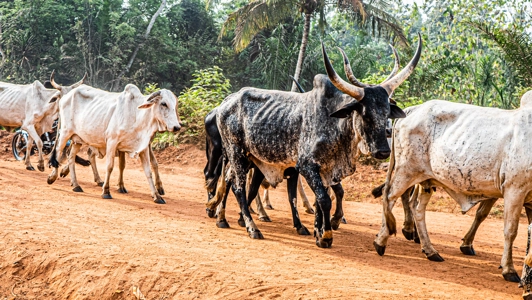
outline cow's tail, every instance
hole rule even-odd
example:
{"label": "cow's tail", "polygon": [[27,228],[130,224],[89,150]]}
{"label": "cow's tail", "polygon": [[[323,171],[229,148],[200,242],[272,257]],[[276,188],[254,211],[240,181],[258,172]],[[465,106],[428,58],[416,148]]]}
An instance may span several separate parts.
{"label": "cow's tail", "polygon": [[215,190],[220,177],[224,169],[224,164],[225,164],[224,160],[223,155],[221,155],[218,161],[215,169],[212,175],[212,177],[205,180],[205,185],[206,189],[210,192]]}
{"label": "cow's tail", "polygon": [[[391,177],[394,170],[395,164],[395,146],[394,148],[395,140],[395,135],[396,131],[395,128],[392,132],[392,137],[391,152],[389,168],[388,169],[385,184],[383,185],[384,191],[382,194],[382,187],[381,189],[381,193],[383,196],[383,212],[388,230],[390,235],[396,235],[396,220],[393,214],[389,205],[389,200],[388,198],[389,194]],[[396,125],[394,123],[394,128]]]}

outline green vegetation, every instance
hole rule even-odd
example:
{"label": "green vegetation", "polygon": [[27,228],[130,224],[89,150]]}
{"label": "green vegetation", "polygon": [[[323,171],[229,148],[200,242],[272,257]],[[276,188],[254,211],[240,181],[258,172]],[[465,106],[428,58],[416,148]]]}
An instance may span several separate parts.
{"label": "green vegetation", "polygon": [[506,108],[518,108],[520,95],[532,87],[532,3],[528,0],[464,0],[407,2],[382,0],[329,1],[317,0],[239,0],[235,1],[213,0],[12,0],[0,2],[0,80],[16,83],[28,83],[37,79],[44,81],[48,79],[52,70],[56,70],[56,81],[67,84],[77,81],[86,71],[89,75],[89,84],[106,90],[119,91],[128,83],[136,84],[147,92],[162,88],[171,89],[179,98],[181,119],[185,126],[175,138],[173,134],[163,134],[156,136],[161,147],[179,142],[197,142],[203,139],[203,117],[230,93],[246,86],[271,89],[289,90],[293,88],[288,75],[295,75],[306,90],[312,89],[313,76],[324,72],[321,54],[321,40],[325,44],[335,68],[342,74],[342,57],[335,47],[343,47],[350,59],[355,76],[363,82],[378,83],[388,75],[394,63],[389,43],[398,48],[403,67],[412,56],[418,33],[422,34],[424,47],[421,61],[412,76],[398,89],[393,97],[401,106],[415,105],[431,99],[442,99],[479,105]]}

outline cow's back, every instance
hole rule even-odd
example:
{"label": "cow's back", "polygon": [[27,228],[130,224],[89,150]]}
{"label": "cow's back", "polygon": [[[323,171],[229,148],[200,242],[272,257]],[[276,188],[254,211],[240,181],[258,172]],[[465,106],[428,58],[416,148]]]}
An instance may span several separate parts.
{"label": "cow's back", "polygon": [[[508,176],[517,176],[514,156],[520,156],[523,131],[527,129],[522,122],[530,116],[532,111],[524,110],[504,110],[492,108],[488,108],[437,100],[433,100],[414,108],[405,119],[398,121],[396,125],[395,156],[398,165],[408,166],[413,174],[422,174],[455,191],[472,194],[482,194],[486,196],[501,197],[502,173],[508,180]],[[530,159],[526,158],[522,163],[530,164]]]}
{"label": "cow's back", "polygon": [[0,82],[0,110],[3,114],[0,114],[0,125],[8,127],[16,127],[21,126],[23,121],[25,118],[26,105],[27,99],[33,97],[32,85],[19,85],[2,82]]}

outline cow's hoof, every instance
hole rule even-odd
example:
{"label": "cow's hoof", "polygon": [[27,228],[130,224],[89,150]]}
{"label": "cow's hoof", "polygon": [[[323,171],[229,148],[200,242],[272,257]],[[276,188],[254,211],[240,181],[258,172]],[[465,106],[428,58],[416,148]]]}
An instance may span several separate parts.
{"label": "cow's hoof", "polygon": [[224,220],[216,221],[216,226],[219,228],[230,228],[230,227],[226,219],[222,219]]}
{"label": "cow's hoof", "polygon": [[506,281],[513,282],[517,283],[520,282],[520,278],[517,274],[516,272],[510,272],[512,273],[503,274],[503,276]]}
{"label": "cow's hoof", "polygon": [[118,192],[124,194],[128,193],[127,189],[124,187],[120,187],[118,190]]}
{"label": "cow's hoof", "polygon": [[404,229],[402,229],[402,232],[404,236],[407,240],[413,240],[414,238],[415,232],[409,232]]}
{"label": "cow's hoof", "polygon": [[76,187],[72,189],[74,190],[72,191],[77,192],[83,192],[82,188],[79,186]]}
{"label": "cow's hoof", "polygon": [[26,170],[32,171],[36,171],[35,170],[32,166],[26,166]]}
{"label": "cow's hoof", "polygon": [[331,238],[323,238],[321,239],[317,238],[316,241],[316,245],[321,248],[330,248],[332,247],[333,239]]}
{"label": "cow's hoof", "polygon": [[420,244],[420,239],[418,235],[417,236],[417,232],[414,232],[414,241],[416,244]]}
{"label": "cow's hoof", "polygon": [[264,239],[264,238],[261,232],[257,229],[258,230],[249,231],[248,229],[248,231],[250,238],[255,239]]}
{"label": "cow's hoof", "polygon": [[165,192],[163,187],[159,187],[161,188],[157,188],[158,193],[161,195],[165,195]]}
{"label": "cow's hoof", "polygon": [[55,181],[56,180],[49,177],[47,179],[47,183],[49,184],[53,184]]}
{"label": "cow's hoof", "polygon": [[467,245],[469,246],[460,246],[460,250],[464,255],[468,255],[472,256],[476,255],[476,253],[472,245]]}
{"label": "cow's hoof", "polygon": [[216,210],[211,210],[213,209],[206,208],[206,211],[209,218],[214,218],[216,214]]}
{"label": "cow's hoof", "polygon": [[270,210],[274,210],[274,208],[270,205],[266,205],[265,208],[266,209]]}
{"label": "cow's hoof", "polygon": [[246,227],[245,221],[244,220],[241,214],[240,213],[240,218],[238,220],[238,225],[241,227]]}
{"label": "cow's hoof", "polygon": [[431,261],[438,262],[442,262],[444,261],[443,257],[441,257],[438,253],[434,253],[436,254],[433,254],[429,256],[427,256],[427,260],[428,259]]}
{"label": "cow's hoof", "polygon": [[340,220],[338,219],[332,218],[331,221],[331,225],[332,229],[336,231],[336,229],[337,231],[340,225]]}
{"label": "cow's hoof", "polygon": [[313,214],[311,215],[315,214],[314,210],[311,208],[306,208],[305,212],[308,214]]}
{"label": "cow's hoof", "polygon": [[308,229],[304,226],[302,224],[302,227],[296,229],[296,230],[298,234],[299,235],[310,235],[310,233]]}
{"label": "cow's hoof", "polygon": [[342,216],[341,223],[346,224],[347,224],[347,222],[344,216],[343,218]]}
{"label": "cow's hoof", "polygon": [[159,204],[166,204],[165,200],[162,198],[156,198],[155,200],[154,198],[154,203]]}
{"label": "cow's hoof", "polygon": [[522,296],[524,300],[532,300],[532,294],[528,293],[525,294],[525,292]]}
{"label": "cow's hoof", "polygon": [[112,199],[112,196],[109,194],[102,194],[102,198],[105,199]]}
{"label": "cow's hoof", "polygon": [[270,216],[263,216],[259,217],[259,220],[263,222],[272,222],[270,218],[268,217]]}
{"label": "cow's hoof", "polygon": [[382,246],[378,245],[374,240],[373,244],[375,249],[378,254],[378,255],[383,256],[385,252],[386,246]]}
{"label": "cow's hoof", "polygon": [[104,183],[105,182],[98,182],[97,185],[101,187],[103,187]]}
{"label": "cow's hoof", "polygon": [[45,168],[43,163],[42,165],[38,165],[38,170],[42,172],[44,172]]}
{"label": "cow's hoof", "polygon": [[70,172],[61,172],[60,175],[61,179],[62,178],[66,177],[69,173]]}

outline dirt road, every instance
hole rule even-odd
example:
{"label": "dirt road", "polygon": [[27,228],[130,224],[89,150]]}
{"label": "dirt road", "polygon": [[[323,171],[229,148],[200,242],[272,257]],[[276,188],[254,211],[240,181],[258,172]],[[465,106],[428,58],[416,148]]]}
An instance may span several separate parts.
{"label": "dirt road", "polygon": [[[477,257],[466,257],[459,250],[460,240],[472,222],[472,216],[428,211],[427,222],[433,243],[445,260],[442,264],[426,260],[418,245],[399,236],[391,238],[385,256],[381,257],[374,252],[372,242],[381,224],[381,206],[370,203],[346,202],[344,210],[349,224],[341,226],[334,236],[332,249],[318,249],[312,236],[297,236],[293,228],[284,185],[271,193],[274,210],[269,212],[273,223],[257,223],[266,240],[251,240],[237,222],[237,206],[234,197],[229,198],[227,216],[231,229],[218,229],[205,212],[206,195],[202,181],[203,153],[196,149],[189,149],[178,162],[162,164],[161,171],[168,205],[156,205],[151,200],[147,183],[139,163],[129,159],[125,177],[128,194],[120,194],[112,187],[113,200],[100,199],[101,189],[93,183],[90,168],[78,167],[78,178],[85,193],[73,193],[67,179],[62,179],[50,186],[46,184],[47,169],[45,173],[25,171],[23,164],[3,155],[0,164],[0,299],[136,299],[132,289],[137,286],[147,299],[464,299],[520,299],[521,291],[516,284],[504,281],[498,268],[503,248],[503,222],[499,219],[488,219],[480,228],[475,244]],[[526,243],[526,221],[522,219],[514,250],[516,267],[520,275]],[[300,207],[303,223],[312,231],[313,216],[305,214]],[[398,224],[402,224],[402,208],[395,208]],[[111,178],[114,185],[117,180],[116,171]]]}

